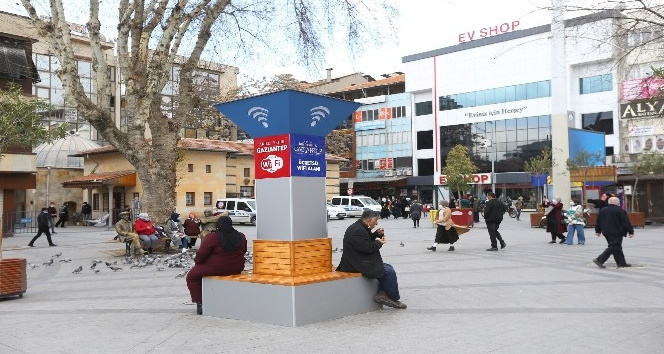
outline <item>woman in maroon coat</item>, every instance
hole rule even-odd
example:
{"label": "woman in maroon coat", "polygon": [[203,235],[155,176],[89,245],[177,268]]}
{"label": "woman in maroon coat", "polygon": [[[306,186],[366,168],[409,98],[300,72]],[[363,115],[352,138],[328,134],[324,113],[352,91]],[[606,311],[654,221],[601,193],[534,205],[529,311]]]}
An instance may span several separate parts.
{"label": "woman in maroon coat", "polygon": [[563,206],[561,202],[561,198],[557,196],[550,201],[548,201],[545,197],[543,205],[545,208],[552,207],[551,211],[546,215],[547,227],[546,231],[551,233],[552,241],[548,243],[556,243],[556,237],[560,238],[560,242],[561,244],[565,242],[565,236],[562,234],[567,231],[565,226],[562,223],[562,210]]}
{"label": "woman in maroon coat", "polygon": [[237,274],[241,273],[244,269],[245,261],[244,255],[247,250],[247,241],[245,235],[233,228],[231,218],[227,216],[221,216],[216,224],[216,230],[207,235],[203,240],[198,250],[194,259],[195,265],[188,273],[186,279],[192,301],[197,304],[197,313],[202,315],[202,277],[207,276],[219,276]]}

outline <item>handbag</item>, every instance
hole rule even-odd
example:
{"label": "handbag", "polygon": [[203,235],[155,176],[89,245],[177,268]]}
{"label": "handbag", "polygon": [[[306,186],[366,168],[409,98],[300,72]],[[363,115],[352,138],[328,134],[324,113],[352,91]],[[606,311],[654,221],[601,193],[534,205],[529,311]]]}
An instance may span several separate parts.
{"label": "handbag", "polygon": [[405,209],[406,212],[410,212],[410,207],[408,206],[406,206]]}

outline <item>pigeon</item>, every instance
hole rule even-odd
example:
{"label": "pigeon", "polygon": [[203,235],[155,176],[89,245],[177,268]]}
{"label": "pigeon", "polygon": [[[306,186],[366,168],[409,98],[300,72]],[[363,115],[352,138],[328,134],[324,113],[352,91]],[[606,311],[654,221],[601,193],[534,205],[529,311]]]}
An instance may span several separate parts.
{"label": "pigeon", "polygon": [[182,272],[176,275],[175,278],[181,278],[185,277],[188,272],[189,271],[186,271]]}
{"label": "pigeon", "polygon": [[101,273],[100,272],[100,269],[94,269],[94,273],[97,274]]}
{"label": "pigeon", "polygon": [[62,252],[60,252],[54,255],[52,256],[58,258],[62,255]]}
{"label": "pigeon", "polygon": [[402,247],[406,246],[405,245],[402,240],[400,243],[401,248]]}
{"label": "pigeon", "polygon": [[28,265],[31,269],[35,269],[40,267],[39,265],[31,263],[28,263]]}
{"label": "pigeon", "polygon": [[336,246],[333,250],[333,254],[334,253],[338,252],[338,248]]}
{"label": "pigeon", "polygon": [[50,261],[42,263],[44,264],[42,265],[47,265],[49,266],[53,264],[54,260],[55,259],[51,258]]}
{"label": "pigeon", "polygon": [[80,266],[76,268],[72,273],[76,274],[80,273],[83,269],[83,268],[84,267]]}
{"label": "pigeon", "polygon": [[95,270],[97,263],[93,262],[91,266],[90,265],[90,270]]}
{"label": "pigeon", "polygon": [[72,261],[72,259],[62,259],[58,261],[61,262],[68,263]]}
{"label": "pigeon", "polygon": [[157,271],[163,271],[165,268],[161,266],[158,266],[156,267]]}
{"label": "pigeon", "polygon": [[101,260],[93,260],[92,263],[96,264],[103,263]]}
{"label": "pigeon", "polygon": [[118,270],[122,270],[122,268],[120,267],[114,266],[110,266],[108,267],[114,271],[114,272]]}
{"label": "pigeon", "polygon": [[105,262],[105,263],[109,268],[112,264],[110,262]]}

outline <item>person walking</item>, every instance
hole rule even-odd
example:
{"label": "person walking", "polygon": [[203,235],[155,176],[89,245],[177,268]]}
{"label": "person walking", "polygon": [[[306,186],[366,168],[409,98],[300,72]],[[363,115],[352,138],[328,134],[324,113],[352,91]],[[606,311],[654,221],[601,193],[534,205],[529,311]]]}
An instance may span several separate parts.
{"label": "person walking", "polygon": [[57,234],[57,232],[55,232],[55,221],[54,219],[58,216],[58,212],[53,202],[51,202],[49,207],[48,208],[48,223],[51,229],[51,233],[53,234]]}
{"label": "person walking", "polygon": [[436,252],[438,244],[450,244],[448,251],[455,251],[454,243],[459,239],[459,237],[456,231],[451,215],[451,210],[447,201],[440,201],[439,206],[438,217],[435,223],[437,227],[434,244],[426,249],[431,251]]}
{"label": "person walking", "polygon": [[56,228],[60,224],[61,228],[65,228],[65,223],[68,219],[68,212],[67,203],[63,203],[59,210],[59,218],[55,225]]}
{"label": "person walking", "polygon": [[546,231],[547,232],[551,233],[551,240],[550,244],[556,244],[556,238],[560,239],[560,244],[565,243],[565,236],[562,234],[567,231],[565,227],[562,222],[562,210],[563,206],[561,202],[561,198],[557,196],[550,201],[545,197],[543,202],[543,206],[549,211],[547,213],[545,210],[547,226]]}
{"label": "person walking", "polygon": [[484,210],[484,217],[490,238],[491,246],[487,251],[498,251],[497,245],[499,241],[502,249],[506,248],[506,244],[498,230],[499,226],[503,219],[504,209],[503,203],[495,199],[495,195],[492,191],[487,194],[487,201]]}
{"label": "person walking", "polygon": [[604,235],[609,246],[597,258],[593,259],[593,263],[601,268],[606,268],[604,264],[612,254],[618,268],[629,267],[633,265],[626,263],[622,247],[622,239],[628,235],[631,239],[634,235],[634,229],[625,210],[619,207],[620,202],[617,197],[610,197],[608,200],[608,205],[600,210],[595,227],[596,236]]}
{"label": "person walking", "polygon": [[49,217],[49,213],[48,208],[42,208],[41,211],[37,217],[38,232],[28,244],[29,247],[35,247],[34,243],[42,234],[42,233],[46,234],[47,239],[49,246],[58,246],[53,243],[51,238],[51,234],[49,230],[49,225],[48,221]]}
{"label": "person walking", "polygon": [[427,218],[428,216],[429,208],[428,204],[424,203],[423,205],[422,203],[422,213],[424,218]]}
{"label": "person walking", "polygon": [[523,197],[520,196],[515,202],[514,205],[516,212],[516,220],[519,221],[520,221],[520,217],[523,205]]}
{"label": "person walking", "polygon": [[568,232],[565,242],[568,246],[573,244],[574,235],[575,231],[578,239],[578,245],[585,245],[585,235],[584,230],[585,224],[585,220],[583,216],[583,210],[581,205],[575,204],[573,199],[570,203],[570,208],[566,211],[566,216],[568,223]]}
{"label": "person walking", "polygon": [[410,209],[410,217],[413,221],[413,228],[419,227],[422,211],[422,204],[421,204],[416,200],[411,204]]}
{"label": "person walking", "polygon": [[378,224],[379,213],[371,210],[365,210],[357,221],[348,227],[343,237],[343,252],[339,265],[336,270],[341,272],[360,273],[367,279],[378,279],[378,291],[374,296],[374,301],[379,304],[399,309],[406,309],[407,305],[399,301],[400,297],[396,272],[391,265],[383,262],[379,249],[386,243],[384,229],[380,228],[372,232],[373,228]]}

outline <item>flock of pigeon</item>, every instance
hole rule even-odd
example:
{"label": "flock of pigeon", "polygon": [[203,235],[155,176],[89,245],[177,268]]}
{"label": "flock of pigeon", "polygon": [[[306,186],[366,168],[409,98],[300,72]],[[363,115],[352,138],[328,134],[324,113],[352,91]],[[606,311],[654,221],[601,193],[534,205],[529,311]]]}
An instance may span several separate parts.
{"label": "flock of pigeon", "polygon": [[[174,278],[184,278],[194,264],[194,260],[195,252],[187,252],[185,253],[178,253],[167,256],[148,254],[135,258],[130,256],[123,258],[118,264],[118,259],[112,262],[108,262],[96,259],[91,261],[89,268],[90,272],[97,274],[101,273],[103,268],[102,263],[110,270],[114,272],[125,269],[153,267],[157,271],[162,271],[168,268],[182,269]],[[49,261],[42,263],[42,266],[50,266],[54,264],[56,257],[60,263],[68,263],[73,260],[61,258],[63,252],[59,252],[51,257]],[[253,255],[249,252],[245,252],[245,259],[246,263],[253,264]],[[79,274],[83,272],[84,266],[80,265],[71,272],[74,274]],[[34,270],[41,266],[34,263],[28,263],[29,268]]]}

